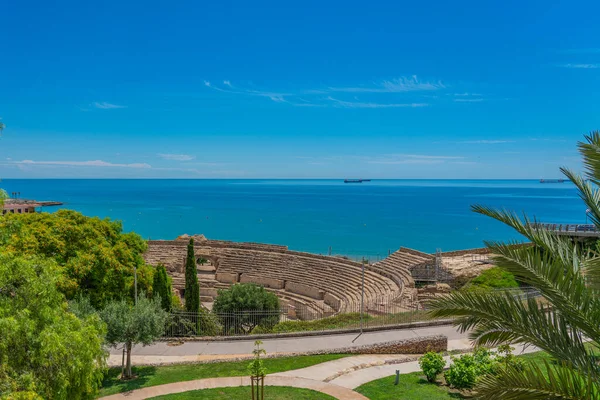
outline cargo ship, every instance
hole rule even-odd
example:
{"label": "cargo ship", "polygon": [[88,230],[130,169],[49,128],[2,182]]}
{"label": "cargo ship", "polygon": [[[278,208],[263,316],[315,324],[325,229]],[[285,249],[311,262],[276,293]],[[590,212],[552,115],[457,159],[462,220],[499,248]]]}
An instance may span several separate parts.
{"label": "cargo ship", "polygon": [[372,180],[368,179],[346,179],[345,178],[344,183],[356,183],[369,182]]}

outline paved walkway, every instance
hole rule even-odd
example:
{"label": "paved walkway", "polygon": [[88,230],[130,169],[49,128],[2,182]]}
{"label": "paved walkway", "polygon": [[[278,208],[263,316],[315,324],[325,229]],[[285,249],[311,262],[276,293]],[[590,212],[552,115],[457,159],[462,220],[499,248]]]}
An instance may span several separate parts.
{"label": "paved walkway", "polygon": [[[154,386],[101,398],[100,400],[141,400],[168,394],[185,392],[194,390],[227,387],[250,386],[251,382],[249,377],[229,377],[227,378],[212,378]],[[337,385],[314,380],[292,377],[269,375],[265,380],[265,386],[284,386],[316,390],[341,400],[368,400],[366,397],[352,390]]]}
{"label": "paved walkway", "polygon": [[[315,390],[332,396],[338,399],[367,399],[352,390],[368,382],[394,375],[397,370],[404,374],[420,371],[419,362],[414,360],[415,355],[358,355],[326,362],[300,369],[277,373],[269,374],[264,384],[268,386],[288,386]],[[232,377],[228,378],[213,378],[168,384],[145,388],[126,393],[105,397],[99,400],[139,400],[167,394],[203,389],[222,387],[245,386],[250,386],[249,377]],[[538,351],[538,348],[532,347],[516,346],[515,355],[524,354]],[[448,356],[444,358],[448,364],[451,358]]]}
{"label": "paved walkway", "polygon": [[[364,333],[353,343],[358,334],[341,334],[288,338],[263,339],[263,348],[271,355],[290,353],[299,353],[334,349],[362,345],[433,335],[444,335],[448,337],[448,350],[470,348],[470,343],[466,334],[461,334],[453,327],[449,325],[399,330],[390,330]],[[172,346],[165,342],[161,342],[147,347],[137,346],[132,350],[132,361],[135,365],[201,361],[212,360],[223,360],[251,355],[254,348],[254,339],[246,340],[216,341],[196,341],[186,342],[177,346]],[[111,349],[110,365],[121,365],[121,350]]]}

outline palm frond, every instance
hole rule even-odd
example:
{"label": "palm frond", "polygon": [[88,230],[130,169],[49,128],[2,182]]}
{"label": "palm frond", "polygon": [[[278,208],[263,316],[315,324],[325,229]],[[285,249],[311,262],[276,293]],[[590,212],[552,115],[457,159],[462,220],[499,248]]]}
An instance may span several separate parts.
{"label": "palm frond", "polygon": [[458,317],[454,323],[461,332],[469,332],[469,336],[477,345],[486,346],[493,346],[504,343],[528,343],[539,347],[558,359],[569,360],[578,367],[594,375],[596,367],[593,359],[584,345],[582,331],[573,327],[569,318],[554,310],[549,310],[532,298],[526,301],[522,301],[508,292],[473,292],[457,291],[445,297],[432,300],[427,305],[432,309],[431,315],[435,317]]}
{"label": "palm frond", "polygon": [[502,400],[525,400],[570,399],[587,400],[598,399],[600,395],[596,380],[593,376],[582,373],[571,366],[562,364],[554,365],[545,361],[542,367],[530,362],[522,371],[512,367],[501,369],[497,375],[485,375],[476,385],[477,394],[476,398]]}
{"label": "palm frond", "polygon": [[593,131],[586,135],[585,136],[585,142],[578,142],[578,150],[582,156],[582,160],[586,170],[586,177],[597,185],[600,183],[600,131]]}
{"label": "palm frond", "polygon": [[593,187],[589,182],[587,182],[579,175],[566,168],[561,168],[562,173],[572,181],[578,189],[580,197],[584,202],[589,210],[587,213],[592,222],[596,227],[600,228],[600,191],[597,187]]}

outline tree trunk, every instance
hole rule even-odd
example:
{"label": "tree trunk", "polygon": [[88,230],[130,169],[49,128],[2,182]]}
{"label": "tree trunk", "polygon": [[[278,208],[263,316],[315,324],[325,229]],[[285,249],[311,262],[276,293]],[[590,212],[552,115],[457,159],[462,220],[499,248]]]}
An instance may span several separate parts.
{"label": "tree trunk", "polygon": [[126,345],[127,358],[126,367],[125,378],[129,380],[132,376],[131,361],[131,354],[132,346],[131,342],[127,342]]}

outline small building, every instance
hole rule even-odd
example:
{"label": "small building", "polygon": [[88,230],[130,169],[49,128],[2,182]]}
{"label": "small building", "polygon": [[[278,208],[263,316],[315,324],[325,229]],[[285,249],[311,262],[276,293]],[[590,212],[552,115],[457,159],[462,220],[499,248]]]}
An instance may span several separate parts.
{"label": "small building", "polygon": [[2,209],[2,215],[10,213],[16,214],[35,213],[39,209],[44,206],[55,205],[60,205],[63,203],[55,202],[42,202],[33,200],[17,199],[5,199]]}

